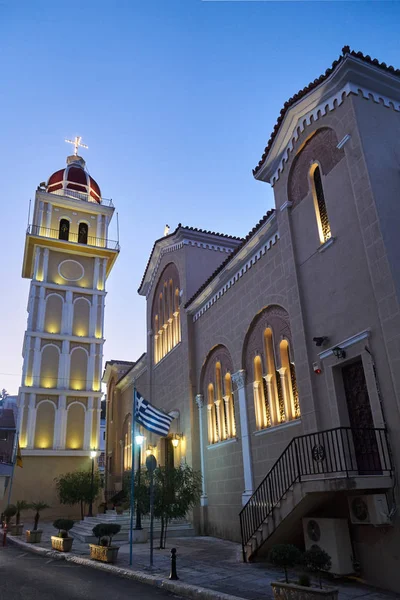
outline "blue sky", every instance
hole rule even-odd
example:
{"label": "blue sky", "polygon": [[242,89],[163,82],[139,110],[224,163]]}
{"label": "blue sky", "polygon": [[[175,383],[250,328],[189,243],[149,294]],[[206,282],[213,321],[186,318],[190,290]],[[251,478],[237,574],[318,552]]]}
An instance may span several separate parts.
{"label": "blue sky", "polygon": [[[90,150],[82,151],[89,170],[100,185],[104,197],[113,199],[119,213],[121,253],[108,284],[104,359],[135,360],[145,348],[145,300],[136,293],[154,240],[162,235],[166,222],[173,228],[179,223],[244,236],[274,203],[271,187],[253,180],[251,169],[257,164],[285,100],[321,74],[338,57],[344,44],[400,68],[400,46],[398,42],[399,2],[283,2],[172,0],[87,0],[83,3],[58,1],[0,0],[1,91],[0,96],[1,132],[2,229],[0,386],[15,394],[20,382],[22,341],[26,323],[26,309],[29,281],[20,277],[29,198],[33,198],[37,184],[64,165],[71,148],[62,141],[80,134]],[[115,237],[115,225],[109,236]]]}

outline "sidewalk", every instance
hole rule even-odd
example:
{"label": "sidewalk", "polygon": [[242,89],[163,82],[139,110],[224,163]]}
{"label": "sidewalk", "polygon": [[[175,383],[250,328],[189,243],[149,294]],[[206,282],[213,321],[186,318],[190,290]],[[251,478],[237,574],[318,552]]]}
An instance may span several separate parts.
{"label": "sidewalk", "polygon": [[[186,537],[167,540],[167,550],[156,550],[157,538],[155,542],[153,570],[149,566],[149,544],[134,544],[133,549],[133,566],[129,567],[129,543],[116,543],[120,548],[115,570],[117,574],[123,574],[122,570],[128,573],[132,571],[139,572],[155,585],[163,585],[163,581],[168,580],[170,565],[170,551],[173,546],[177,549],[177,571],[180,581],[175,583],[175,593],[195,597],[195,587],[205,588],[209,591],[208,598],[219,598],[221,593],[249,600],[272,600],[270,582],[282,578],[282,573],[273,567],[263,563],[243,563],[241,559],[241,548],[239,544],[210,537]],[[372,588],[355,581],[345,580],[336,580],[331,584],[339,589],[339,600],[396,600],[397,595]],[[40,548],[51,550],[50,536],[55,534],[55,530],[50,523],[41,523],[40,528],[44,530]],[[73,552],[68,555],[89,559],[88,544],[74,540]],[[9,536],[11,542],[21,543],[25,541],[25,537],[17,538]],[[194,589],[188,591],[184,585],[179,589],[180,584],[188,584]],[[36,548],[37,544],[27,547],[24,543],[24,550]],[[102,564],[93,561],[93,565],[98,566]],[[205,598],[204,593],[197,596]],[[106,569],[113,570],[113,566]]]}

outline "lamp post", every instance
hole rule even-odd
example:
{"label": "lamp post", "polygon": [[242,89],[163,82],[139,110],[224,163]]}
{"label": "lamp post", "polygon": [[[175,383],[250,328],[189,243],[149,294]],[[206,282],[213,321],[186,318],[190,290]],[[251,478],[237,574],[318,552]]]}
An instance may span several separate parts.
{"label": "lamp post", "polygon": [[136,521],[135,530],[142,530],[141,521],[141,515],[139,505],[140,484],[141,468],[141,446],[144,440],[144,436],[140,434],[135,436],[135,441],[138,447],[138,472],[137,470],[138,475],[137,479],[138,487],[137,502]]}
{"label": "lamp post", "polygon": [[94,463],[95,459],[97,456],[97,451],[93,450],[90,453],[90,457],[92,462],[91,467],[91,481],[90,500],[88,514],[89,518],[93,516],[92,511],[93,501],[93,497],[94,477]]}

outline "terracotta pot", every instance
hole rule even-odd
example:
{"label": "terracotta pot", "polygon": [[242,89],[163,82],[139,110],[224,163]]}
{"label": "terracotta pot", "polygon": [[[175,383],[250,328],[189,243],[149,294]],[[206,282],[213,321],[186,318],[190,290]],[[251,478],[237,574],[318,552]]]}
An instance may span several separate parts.
{"label": "terracotta pot", "polygon": [[110,547],[93,544],[89,544],[90,550],[90,558],[103,562],[110,563],[114,563],[117,558],[119,547],[113,546]]}
{"label": "terracotta pot", "polygon": [[20,536],[22,535],[23,528],[23,524],[11,524],[9,527],[9,532],[11,535]]}
{"label": "terracotta pot", "polygon": [[296,584],[283,582],[272,582],[271,585],[274,597],[275,600],[338,600],[338,589],[329,587],[320,588],[318,587],[311,587],[301,586]]}
{"label": "terracotta pot", "polygon": [[42,534],[42,530],[26,530],[26,541],[29,543],[40,543],[41,541]]}
{"label": "terracotta pot", "polygon": [[70,537],[65,538],[61,538],[57,536],[51,536],[51,540],[52,546],[53,549],[62,552],[70,552],[72,548],[74,538]]}

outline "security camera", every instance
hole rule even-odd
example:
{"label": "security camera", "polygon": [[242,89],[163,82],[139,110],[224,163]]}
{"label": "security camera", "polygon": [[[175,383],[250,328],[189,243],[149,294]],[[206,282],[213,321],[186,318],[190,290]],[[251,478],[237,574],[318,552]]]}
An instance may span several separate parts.
{"label": "security camera", "polygon": [[328,339],[326,336],[321,336],[323,337],[314,337],[313,340],[315,343],[317,347],[321,347]]}

